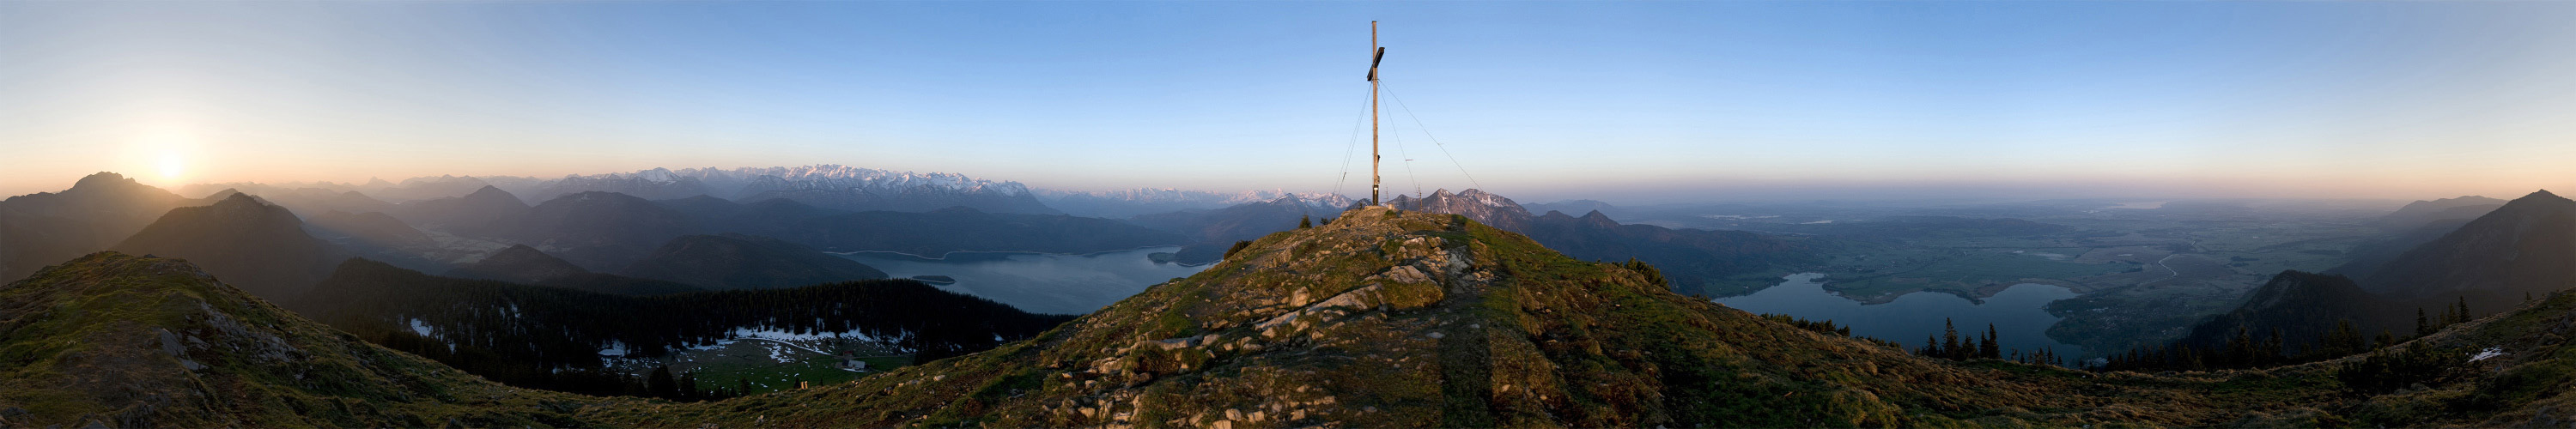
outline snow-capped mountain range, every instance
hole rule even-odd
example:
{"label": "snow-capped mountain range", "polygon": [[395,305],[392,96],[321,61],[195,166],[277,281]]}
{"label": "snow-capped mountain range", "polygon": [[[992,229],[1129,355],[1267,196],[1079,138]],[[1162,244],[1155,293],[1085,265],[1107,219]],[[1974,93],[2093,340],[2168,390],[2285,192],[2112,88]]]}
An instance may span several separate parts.
{"label": "snow-capped mountain range", "polygon": [[1096,192],[1082,191],[1038,190],[1039,198],[1051,206],[1074,215],[1110,218],[1127,218],[1139,215],[1189,210],[1208,210],[1250,203],[1267,202],[1293,196],[1299,202],[1336,212],[1349,206],[1354,200],[1344,196],[1328,193],[1301,193],[1278,190],[1257,190],[1233,192],[1222,192],[1165,188],[1144,188],[1140,189]]}
{"label": "snow-capped mountain range", "polygon": [[958,206],[999,213],[1071,214],[1080,216],[1125,219],[1139,215],[1189,210],[1207,210],[1292,197],[1304,204],[1335,211],[1349,206],[1354,200],[1337,194],[1257,190],[1230,192],[1154,188],[1108,191],[1079,191],[1035,189],[1018,182],[981,179],[957,173],[896,171],[827,164],[791,167],[693,168],[675,169],[663,168],[600,174],[575,174],[554,178],[518,176],[439,176],[410,178],[395,182],[377,179],[361,184],[315,182],[266,185],[251,183],[202,184],[181,188],[184,194],[224,188],[259,189],[319,188],[336,192],[355,191],[393,203],[463,195],[488,184],[516,196],[532,205],[566,195],[592,191],[618,192],[650,200],[678,199],[703,195],[746,203],[780,197],[819,207],[848,210],[928,211]]}
{"label": "snow-capped mountain range", "polygon": [[[531,199],[542,200],[565,194],[589,191],[639,191],[631,194],[650,199],[681,198],[703,194],[735,201],[768,192],[791,191],[862,191],[883,194],[896,194],[927,189],[944,194],[982,194],[1007,197],[1031,194],[1029,188],[1017,182],[982,180],[955,173],[891,171],[828,164],[796,167],[693,168],[679,169],[658,168],[633,172],[567,176],[539,182],[527,190],[503,188]],[[679,193],[688,195],[653,195]]]}
{"label": "snow-capped mountain range", "polygon": [[558,179],[527,181],[485,180],[534,202],[579,192],[598,191],[617,192],[654,200],[684,198],[703,195],[744,202],[783,198],[819,207],[850,210],[928,211],[960,205],[989,212],[1051,214],[1061,213],[1038,202],[1028,187],[1017,182],[982,180],[955,173],[923,173],[872,169],[829,164],[793,167],[691,168],[677,170],[658,168],[627,173],[568,175]]}

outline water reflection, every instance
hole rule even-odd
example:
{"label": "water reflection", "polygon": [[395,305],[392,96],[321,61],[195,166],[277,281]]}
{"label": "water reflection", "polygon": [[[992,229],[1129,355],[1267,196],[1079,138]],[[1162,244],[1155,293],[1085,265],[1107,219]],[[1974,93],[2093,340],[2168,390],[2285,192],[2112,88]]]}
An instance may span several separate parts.
{"label": "water reflection", "polygon": [[1160,247],[1079,255],[1002,252],[954,252],[937,259],[892,252],[849,252],[835,255],[865,263],[899,279],[920,276],[945,276],[955,283],[934,285],[946,290],[980,296],[1036,313],[1078,314],[1091,312],[1140,292],[1150,285],[1195,274],[1208,267],[1153,262],[1148,255],[1178,251],[1178,247]]}
{"label": "water reflection", "polygon": [[2033,283],[2015,284],[1978,304],[1946,293],[1911,293],[1884,304],[1867,305],[1833,294],[1822,287],[1823,274],[1805,273],[1789,275],[1784,283],[1747,295],[1714,299],[1717,303],[1752,312],[1785,314],[1812,320],[1831,320],[1840,325],[1851,326],[1852,334],[1901,342],[1909,347],[1921,347],[1927,335],[1940,336],[1945,318],[1955,322],[1963,339],[1981,336],[1990,322],[1996,329],[2001,346],[2008,351],[2016,348],[2029,352],[2047,346],[2060,356],[2073,357],[2083,355],[2082,347],[2061,343],[2045,336],[2045,329],[2060,319],[2044,310],[2048,302],[2077,296],[2063,287]]}

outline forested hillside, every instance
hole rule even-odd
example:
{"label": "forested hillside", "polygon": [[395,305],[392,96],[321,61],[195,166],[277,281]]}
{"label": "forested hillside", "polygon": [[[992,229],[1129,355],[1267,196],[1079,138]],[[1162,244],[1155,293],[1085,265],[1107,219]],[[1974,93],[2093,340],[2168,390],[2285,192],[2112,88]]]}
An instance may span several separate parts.
{"label": "forested hillside", "polygon": [[779,289],[700,292],[645,296],[628,296],[559,288],[432,276],[369,260],[351,259],[295,306],[299,312],[373,342],[423,355],[486,377],[512,384],[580,391],[602,388],[603,351],[631,357],[657,357],[678,348],[710,344],[752,331],[774,331],[803,335],[834,335],[875,340],[917,353],[916,360],[924,361],[991,348],[1001,342],[1026,338],[1072,317],[1026,313],[985,299],[947,292],[912,280],[871,280]]}

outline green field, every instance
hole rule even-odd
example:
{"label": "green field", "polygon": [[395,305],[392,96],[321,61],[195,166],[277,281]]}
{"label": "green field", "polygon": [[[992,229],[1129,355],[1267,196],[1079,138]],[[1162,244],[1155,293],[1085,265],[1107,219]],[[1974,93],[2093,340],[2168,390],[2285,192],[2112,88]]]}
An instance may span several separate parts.
{"label": "green field", "polygon": [[636,375],[649,372],[654,365],[667,363],[675,374],[694,374],[702,389],[749,386],[747,393],[753,394],[794,389],[799,381],[814,386],[848,382],[862,377],[913,364],[911,355],[895,354],[881,346],[845,346],[867,365],[868,370],[858,371],[838,368],[839,358],[807,349],[822,342],[800,342],[800,347],[764,340],[742,340],[715,349],[679,351],[655,361],[629,362],[621,367]]}

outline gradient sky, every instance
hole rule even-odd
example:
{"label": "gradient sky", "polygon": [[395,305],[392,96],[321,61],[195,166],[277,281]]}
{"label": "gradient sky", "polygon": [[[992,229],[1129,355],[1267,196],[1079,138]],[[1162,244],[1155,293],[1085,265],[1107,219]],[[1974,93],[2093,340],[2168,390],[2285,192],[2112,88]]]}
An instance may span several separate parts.
{"label": "gradient sky", "polygon": [[[1047,188],[1333,189],[1364,107],[1368,20],[1383,21],[1387,84],[1484,188],[1525,200],[1698,201],[1733,198],[1957,195],[2150,197],[2253,196],[2426,198],[2467,194],[2506,196],[2576,183],[2576,11],[2573,2],[1725,2],[1719,3],[1275,2],[543,2],[0,2],[0,195],[62,189],[91,171],[121,171],[151,183],[394,179],[435,174],[554,176],[668,167],[840,164],[895,170],[955,172]],[[1472,187],[1394,102],[1388,104],[1390,190]],[[1365,193],[1365,163],[1356,163],[1343,193]]]}

